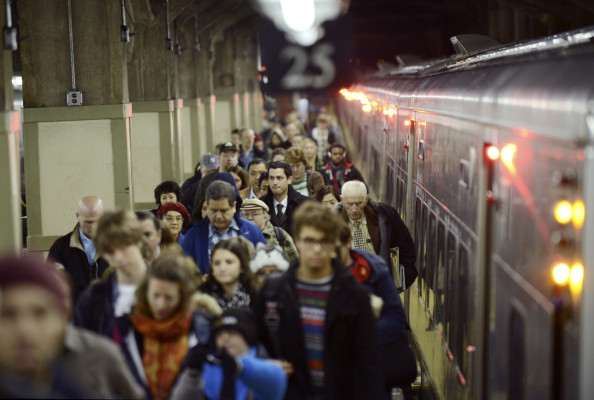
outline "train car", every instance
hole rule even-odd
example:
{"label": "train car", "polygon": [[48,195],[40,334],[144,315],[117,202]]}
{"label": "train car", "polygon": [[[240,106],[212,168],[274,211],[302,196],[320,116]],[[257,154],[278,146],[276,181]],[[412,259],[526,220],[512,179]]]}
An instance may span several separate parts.
{"label": "train car", "polygon": [[336,109],[349,147],[357,150],[355,161],[367,180],[372,198],[395,206],[411,231],[416,244],[419,278],[402,295],[423,371],[423,381],[439,399],[593,399],[594,371],[594,306],[593,291],[594,221],[588,214],[594,205],[594,26],[537,40],[501,46],[475,35],[451,38],[457,53],[449,58],[399,68],[387,74],[370,78],[343,90]]}

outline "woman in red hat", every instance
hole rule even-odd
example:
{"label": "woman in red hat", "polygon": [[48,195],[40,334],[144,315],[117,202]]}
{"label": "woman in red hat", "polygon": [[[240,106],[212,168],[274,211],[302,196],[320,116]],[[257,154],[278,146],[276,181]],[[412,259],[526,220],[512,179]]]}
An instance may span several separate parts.
{"label": "woman in red hat", "polygon": [[161,205],[161,206],[157,212],[157,217],[164,221],[171,233],[175,238],[178,244],[182,244],[184,236],[181,232],[182,228],[189,224],[191,219],[190,215],[184,205],[180,203],[175,203],[169,202]]}

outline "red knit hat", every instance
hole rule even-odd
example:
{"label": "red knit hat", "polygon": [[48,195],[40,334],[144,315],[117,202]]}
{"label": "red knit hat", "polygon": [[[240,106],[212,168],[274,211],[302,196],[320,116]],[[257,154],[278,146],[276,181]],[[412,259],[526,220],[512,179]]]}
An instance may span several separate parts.
{"label": "red knit hat", "polygon": [[0,289],[4,289],[14,285],[23,284],[29,284],[41,287],[54,295],[61,310],[66,311],[66,300],[67,296],[65,284],[53,266],[33,256],[23,257],[12,256],[5,256],[0,258]]}
{"label": "red knit hat", "polygon": [[163,215],[170,211],[175,211],[181,214],[184,221],[182,226],[185,227],[190,221],[190,215],[184,205],[180,203],[167,202],[167,203],[161,205],[157,212],[157,216],[160,220]]}

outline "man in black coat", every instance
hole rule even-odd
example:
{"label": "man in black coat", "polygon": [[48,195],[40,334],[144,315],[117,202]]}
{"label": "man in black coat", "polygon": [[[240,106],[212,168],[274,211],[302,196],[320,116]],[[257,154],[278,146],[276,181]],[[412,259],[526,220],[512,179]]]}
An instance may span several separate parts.
{"label": "man in black coat", "polygon": [[342,219],[350,225],[353,240],[352,249],[364,250],[378,255],[384,259],[389,267],[390,273],[394,276],[394,267],[390,252],[391,248],[399,248],[399,263],[404,269],[405,279],[404,288],[408,288],[414,281],[418,275],[416,267],[416,255],[414,243],[410,232],[394,208],[386,204],[370,200],[365,184],[360,181],[349,181],[343,185],[341,198],[343,202],[335,207],[341,213]]}
{"label": "man in black coat", "polygon": [[80,294],[88,287],[92,280],[100,278],[108,265],[106,261],[98,256],[93,240],[96,222],[104,212],[102,200],[96,196],[85,196],[80,200],[76,214],[78,222],[73,231],[56,240],[49,251],[48,261],[61,264],[71,277],[72,282],[74,302],[76,302]]}
{"label": "man in black coat", "polygon": [[292,263],[288,271],[278,276],[270,276],[253,304],[258,323],[259,336],[272,358],[284,360],[283,366],[290,374],[285,399],[325,398],[330,399],[381,399],[383,395],[383,375],[381,369],[378,334],[367,293],[355,280],[353,276],[335,257],[338,220],[339,216],[318,203],[308,202],[300,207],[295,214],[294,227],[294,238],[301,257]]}
{"label": "man in black coat", "polygon": [[267,194],[260,198],[269,208],[269,213],[271,217],[270,222],[275,226],[282,228],[292,236],[291,230],[293,214],[297,207],[305,201],[312,200],[308,197],[300,194],[291,186],[292,178],[292,169],[289,163],[280,161],[270,163],[268,171],[269,179],[269,189]]}

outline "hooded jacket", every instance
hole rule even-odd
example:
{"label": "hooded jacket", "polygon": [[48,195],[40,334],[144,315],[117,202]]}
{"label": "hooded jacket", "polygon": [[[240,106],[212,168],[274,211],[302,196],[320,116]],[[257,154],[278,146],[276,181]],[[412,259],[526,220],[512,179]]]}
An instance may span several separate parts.
{"label": "hooded jacket", "polygon": [[[339,194],[341,191],[341,186],[338,181],[335,173],[332,168],[332,164],[331,160],[328,160],[324,167],[320,168],[319,172],[324,176],[325,185],[334,187]],[[344,183],[353,180],[358,180],[362,182],[365,182],[362,175],[359,170],[355,168],[352,161],[345,159],[344,162]]]}
{"label": "hooded jacket", "polygon": [[[380,355],[376,324],[371,309],[369,297],[364,288],[356,282],[350,271],[335,260],[333,264],[334,272],[326,310],[324,333],[324,369],[327,398],[336,400],[361,399],[383,399],[383,376],[380,365]],[[285,400],[304,399],[312,395],[307,364],[304,336],[296,286],[296,273],[299,261],[295,261],[284,274],[268,278],[256,299],[253,306],[258,324],[259,336],[272,358],[286,360],[293,364],[295,372],[290,376]]]}

